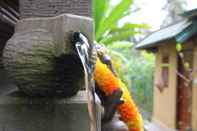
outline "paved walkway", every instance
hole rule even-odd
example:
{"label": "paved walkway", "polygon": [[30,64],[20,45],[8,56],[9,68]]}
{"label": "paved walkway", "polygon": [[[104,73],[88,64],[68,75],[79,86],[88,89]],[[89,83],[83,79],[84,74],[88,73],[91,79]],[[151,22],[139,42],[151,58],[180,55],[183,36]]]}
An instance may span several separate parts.
{"label": "paved walkway", "polygon": [[166,127],[161,126],[158,124],[151,122],[145,121],[145,131],[176,131],[178,130],[168,128]]}

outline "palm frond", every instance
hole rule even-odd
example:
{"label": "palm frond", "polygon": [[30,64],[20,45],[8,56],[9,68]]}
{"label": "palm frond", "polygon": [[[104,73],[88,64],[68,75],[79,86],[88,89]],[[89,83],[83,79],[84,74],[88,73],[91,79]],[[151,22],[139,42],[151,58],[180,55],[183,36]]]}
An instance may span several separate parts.
{"label": "palm frond", "polygon": [[116,25],[119,20],[124,16],[124,12],[126,12],[130,7],[132,3],[132,0],[122,0],[118,5],[113,8],[109,14],[104,20],[99,23],[101,26],[102,24],[102,28],[100,25],[97,31],[96,32],[96,39],[98,42],[101,38],[102,34],[103,34],[113,26]]}
{"label": "palm frond", "polygon": [[115,56],[121,59],[118,60],[122,60],[123,63],[128,63],[129,62],[127,58],[121,53],[120,53],[117,51],[113,50],[109,50],[109,54],[111,54],[111,56]]}
{"label": "palm frond", "polygon": [[111,43],[113,44],[109,44],[111,45],[106,47],[109,49],[113,49],[111,50],[118,49],[128,49],[132,47],[133,45],[133,43],[126,41],[118,41],[116,42]]}
{"label": "palm frond", "polygon": [[123,26],[119,27],[116,26],[112,27],[110,32],[118,32],[130,30],[139,29],[146,29],[151,28],[146,24],[139,24],[129,23],[125,23]]}
{"label": "palm frond", "polygon": [[137,34],[138,34],[142,33],[138,31],[129,30],[127,31],[121,32],[117,32],[107,36],[108,37],[103,38],[100,42],[105,44],[108,45],[112,43],[113,42],[117,41],[126,40],[130,37]]}
{"label": "palm frond", "polygon": [[95,31],[100,28],[99,26],[101,22],[102,21],[104,20],[108,9],[109,9],[109,4],[110,0],[94,0],[93,2],[94,6],[93,15],[95,23]]}

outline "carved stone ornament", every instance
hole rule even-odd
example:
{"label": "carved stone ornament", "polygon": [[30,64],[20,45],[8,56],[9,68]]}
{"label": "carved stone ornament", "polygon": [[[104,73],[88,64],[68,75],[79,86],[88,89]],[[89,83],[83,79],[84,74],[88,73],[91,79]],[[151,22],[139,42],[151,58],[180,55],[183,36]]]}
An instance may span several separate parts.
{"label": "carved stone ornament", "polygon": [[90,44],[94,42],[92,36],[93,32],[92,23],[92,19],[87,17],[77,16],[68,14],[64,14],[55,17],[35,18],[22,19],[17,23],[14,34],[11,38],[7,43],[3,52],[3,62],[4,66],[8,73],[10,77],[16,84],[21,91],[29,95],[51,96],[58,95],[67,96],[71,96],[75,94],[83,85],[83,69],[81,63],[77,54],[71,41],[71,37],[72,32],[79,31],[83,33],[88,39]]}

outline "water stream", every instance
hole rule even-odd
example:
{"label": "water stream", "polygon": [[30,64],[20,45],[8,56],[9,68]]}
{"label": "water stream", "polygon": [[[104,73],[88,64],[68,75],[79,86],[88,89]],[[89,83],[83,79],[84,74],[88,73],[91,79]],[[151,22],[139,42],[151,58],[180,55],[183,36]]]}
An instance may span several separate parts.
{"label": "water stream", "polygon": [[92,78],[93,73],[93,69],[90,66],[89,59],[89,55],[88,50],[90,47],[88,43],[88,41],[86,37],[80,33],[79,34],[78,33],[80,41],[75,43],[75,47],[76,49],[82,64],[84,71],[84,79],[85,87],[88,99],[88,108],[90,120],[90,131],[97,131],[97,127],[95,113],[96,115],[95,103],[94,88],[93,90],[94,84]]}

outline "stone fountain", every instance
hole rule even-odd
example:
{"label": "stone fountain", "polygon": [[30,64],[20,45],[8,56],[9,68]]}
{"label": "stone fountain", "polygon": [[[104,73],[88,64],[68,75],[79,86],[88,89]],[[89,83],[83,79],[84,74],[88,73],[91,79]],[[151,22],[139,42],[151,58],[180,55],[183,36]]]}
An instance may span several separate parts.
{"label": "stone fountain", "polygon": [[[7,87],[6,93],[1,93],[0,104],[0,130],[5,131],[76,131],[85,131],[90,130],[91,124],[88,108],[88,98],[83,86],[84,84],[84,79],[83,68],[72,41],[72,36],[73,32],[82,32],[87,38],[89,43],[93,43],[93,25],[90,8],[91,2],[90,0],[80,0],[76,2],[76,0],[53,0],[55,1],[47,0],[23,0],[19,1],[20,19],[15,26],[15,31],[13,36],[9,39],[4,48],[3,53],[3,64],[7,75],[9,79],[7,83],[12,83],[8,91],[7,84],[2,88],[6,89]],[[93,113],[96,117],[97,130],[99,131],[101,118],[100,105],[98,101],[95,101],[95,109],[97,110],[97,114]]]}

